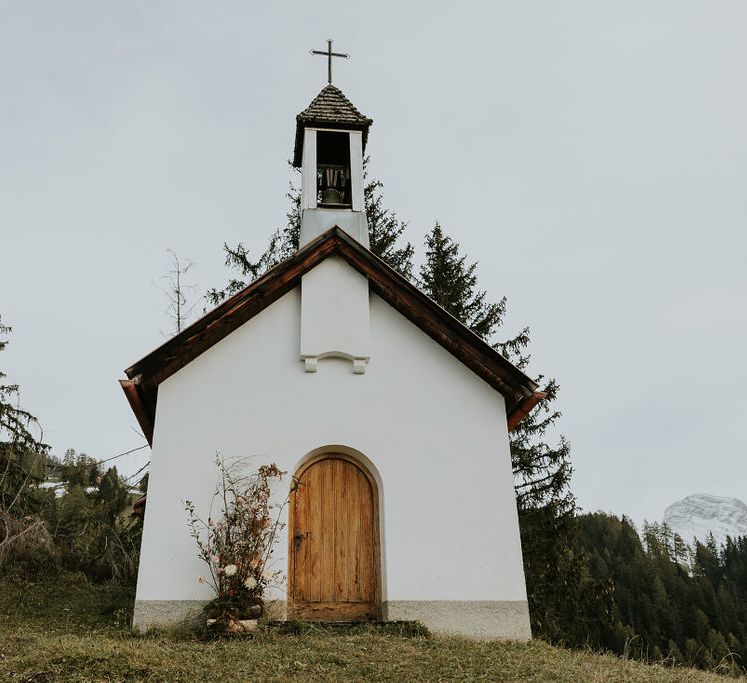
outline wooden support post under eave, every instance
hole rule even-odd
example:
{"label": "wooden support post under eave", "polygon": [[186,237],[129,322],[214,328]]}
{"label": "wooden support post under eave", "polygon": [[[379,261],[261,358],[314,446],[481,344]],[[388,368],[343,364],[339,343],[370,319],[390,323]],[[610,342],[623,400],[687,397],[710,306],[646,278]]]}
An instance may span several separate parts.
{"label": "wooden support post under eave", "polygon": [[534,407],[547,396],[546,392],[536,391],[515,408],[508,416],[507,420],[508,432],[512,431],[525,417],[527,417]]}
{"label": "wooden support post under eave", "polygon": [[153,433],[153,423],[148,413],[143,404],[137,385],[134,380],[118,380],[121,386],[149,445],[152,447]]}

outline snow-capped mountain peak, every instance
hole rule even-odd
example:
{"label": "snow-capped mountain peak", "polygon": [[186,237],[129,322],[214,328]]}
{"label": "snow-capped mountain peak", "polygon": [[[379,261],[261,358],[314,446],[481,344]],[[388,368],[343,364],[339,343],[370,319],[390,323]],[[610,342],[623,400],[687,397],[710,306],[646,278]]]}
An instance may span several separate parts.
{"label": "snow-capped mountain peak", "polygon": [[747,505],[739,499],[702,493],[695,493],[666,507],[663,521],[687,543],[691,544],[695,538],[704,543],[709,533],[712,533],[718,545],[725,543],[727,535],[732,537],[747,536]]}

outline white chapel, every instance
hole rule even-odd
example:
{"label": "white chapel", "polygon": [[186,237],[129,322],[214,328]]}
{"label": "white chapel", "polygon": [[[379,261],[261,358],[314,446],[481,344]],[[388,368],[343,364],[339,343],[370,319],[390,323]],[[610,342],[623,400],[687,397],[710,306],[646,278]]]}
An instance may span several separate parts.
{"label": "white chapel", "polygon": [[[152,450],[134,620],[137,627],[178,621],[213,597],[208,587],[197,581],[203,570],[186,523],[184,499],[206,510],[216,487],[215,455],[252,458],[259,464],[275,463],[305,484],[303,505],[293,493],[274,562],[287,575],[287,584],[273,588],[272,605],[277,618],[328,620],[419,620],[434,632],[523,640],[531,637],[508,434],[542,397],[537,384],[370,251],[363,187],[363,160],[372,120],[361,114],[338,88],[329,83],[296,118],[294,162],[302,171],[300,247],[297,252],[127,369],[121,385]],[[281,482],[280,499],[288,495],[289,477]]]}

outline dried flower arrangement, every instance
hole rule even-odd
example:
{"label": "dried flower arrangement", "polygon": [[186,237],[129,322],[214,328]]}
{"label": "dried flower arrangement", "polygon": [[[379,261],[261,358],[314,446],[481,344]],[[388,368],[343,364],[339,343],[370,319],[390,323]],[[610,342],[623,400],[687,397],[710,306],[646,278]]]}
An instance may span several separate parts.
{"label": "dried flower arrangement", "polygon": [[[218,455],[216,461],[220,477],[206,521],[196,513],[194,503],[188,500],[185,504],[190,532],[198,547],[198,556],[208,566],[208,574],[199,578],[199,583],[208,583],[217,595],[206,607],[207,625],[210,629],[232,633],[253,631],[264,611],[264,595],[267,586],[283,584],[284,572],[272,569],[271,560],[278,531],[285,526],[281,519],[283,511],[289,500],[290,492],[282,503],[271,503],[271,480],[281,480],[285,473],[274,464],[260,466],[255,471],[248,473],[245,461],[236,461],[229,464]],[[217,500],[221,509],[217,518],[212,515],[212,508]]]}

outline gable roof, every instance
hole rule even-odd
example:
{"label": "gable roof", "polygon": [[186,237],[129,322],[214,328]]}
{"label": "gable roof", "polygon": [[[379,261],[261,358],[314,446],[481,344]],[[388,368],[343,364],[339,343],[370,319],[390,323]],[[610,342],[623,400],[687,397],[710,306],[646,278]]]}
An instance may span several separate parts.
{"label": "gable roof", "polygon": [[303,128],[308,127],[335,128],[363,130],[363,151],[367,141],[368,129],[374,120],[362,115],[338,87],[330,84],[323,88],[304,111],[297,115],[296,119],[297,123],[293,165],[298,167],[302,164]]}
{"label": "gable roof", "polygon": [[365,247],[338,227],[334,227],[321,235],[242,290],[225,301],[191,325],[125,370],[128,379],[119,381],[149,443],[152,439],[157,399],[158,385],[291,290],[300,284],[302,275],[330,256],[339,256],[368,279],[370,289],[433,339],[505,397],[509,430],[519,423],[544,396],[536,383],[470,330]]}

